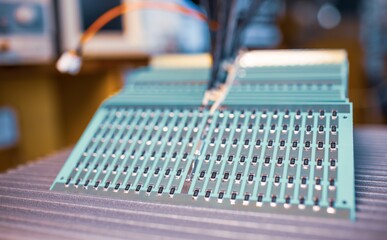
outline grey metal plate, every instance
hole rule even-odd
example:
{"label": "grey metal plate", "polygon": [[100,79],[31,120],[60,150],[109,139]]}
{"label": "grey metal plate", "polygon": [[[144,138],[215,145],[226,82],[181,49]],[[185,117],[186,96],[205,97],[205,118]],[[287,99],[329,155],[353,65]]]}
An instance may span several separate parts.
{"label": "grey metal plate", "polygon": [[387,128],[375,127],[368,127],[355,129],[355,173],[357,217],[356,223],[348,220],[316,218],[264,213],[231,211],[227,210],[191,207],[108,199],[95,196],[81,196],[49,191],[50,185],[70,152],[67,150],[46,158],[41,161],[24,166],[0,175],[0,224],[1,238],[8,239],[40,239],[44,238],[57,239],[107,239],[142,239],[146,238],[169,239],[179,238],[188,239],[284,239],[387,239],[387,150],[384,145],[387,141]]}

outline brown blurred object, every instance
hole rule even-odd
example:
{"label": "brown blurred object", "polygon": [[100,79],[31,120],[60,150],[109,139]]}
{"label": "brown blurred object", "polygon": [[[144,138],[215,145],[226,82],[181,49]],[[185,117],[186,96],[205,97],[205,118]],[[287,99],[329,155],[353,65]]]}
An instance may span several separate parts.
{"label": "brown blurred object", "polygon": [[148,61],[147,57],[137,57],[136,58],[107,60],[85,61],[82,70],[79,75],[75,76],[64,75],[56,72],[54,65],[0,67],[0,106],[9,106],[16,111],[19,121],[19,128],[20,134],[19,143],[14,147],[0,150],[0,171],[41,157],[68,146],[75,144],[98,107],[105,99],[118,91],[123,86],[122,70],[147,65]]}

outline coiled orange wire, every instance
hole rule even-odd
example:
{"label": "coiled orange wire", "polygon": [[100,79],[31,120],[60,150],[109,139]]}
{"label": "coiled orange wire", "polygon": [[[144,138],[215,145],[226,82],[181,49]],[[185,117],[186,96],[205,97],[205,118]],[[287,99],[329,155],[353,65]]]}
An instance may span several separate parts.
{"label": "coiled orange wire", "polygon": [[[207,18],[204,14],[200,12],[180,5],[176,3],[166,2],[160,2],[142,1],[144,2],[130,3],[124,3],[109,10],[99,17],[82,35],[80,40],[80,44],[82,45],[89,40],[104,26],[112,20],[117,17],[128,12],[134,11],[142,9],[161,9],[167,11],[174,12],[178,12],[205,22],[207,22]],[[209,23],[210,28],[216,28],[216,23]]]}

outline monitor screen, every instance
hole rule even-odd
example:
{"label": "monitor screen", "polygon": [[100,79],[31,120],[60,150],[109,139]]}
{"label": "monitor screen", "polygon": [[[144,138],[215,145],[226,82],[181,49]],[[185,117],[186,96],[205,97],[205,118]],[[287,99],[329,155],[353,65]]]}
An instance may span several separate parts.
{"label": "monitor screen", "polygon": [[[110,9],[119,5],[123,2],[120,0],[98,1],[97,5],[95,0],[81,0],[80,3],[80,9],[81,13],[80,15],[82,18],[82,26],[83,30],[86,30],[97,18]],[[122,32],[123,27],[122,20],[123,22],[122,17],[117,17],[106,25],[100,30],[114,31],[118,31]]]}
{"label": "monitor screen", "polygon": [[[101,29],[84,45],[83,54],[93,57],[122,57],[149,54],[172,53],[180,52],[189,53],[198,53],[207,51],[209,45],[208,28],[205,22],[190,16],[185,15],[175,11],[154,8],[152,9],[138,9],[134,11],[129,11],[111,21]],[[60,0],[59,4],[61,35],[61,48],[64,50],[70,50],[75,48],[79,42],[83,32],[96,20],[107,11],[123,3],[132,4],[139,1],[135,0]],[[201,10],[190,0],[162,0],[161,2],[172,4],[178,4],[188,9]]]}

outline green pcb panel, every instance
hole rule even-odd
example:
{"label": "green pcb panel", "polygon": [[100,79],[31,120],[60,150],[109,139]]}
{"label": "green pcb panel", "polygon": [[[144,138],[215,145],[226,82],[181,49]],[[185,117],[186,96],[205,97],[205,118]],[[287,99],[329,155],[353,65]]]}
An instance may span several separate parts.
{"label": "green pcb panel", "polygon": [[[229,97],[222,107],[211,114],[207,107],[200,106],[209,69],[161,69],[149,68],[129,74],[127,84],[121,93],[102,104],[52,185],[52,190],[65,192],[139,201],[242,211],[261,212],[336,218],[355,219],[354,173],[352,125],[352,106],[346,99],[346,74],[333,74],[325,79],[311,77],[306,86],[294,79],[285,84],[289,79],[284,75],[273,77],[278,72],[303,75],[306,70],[321,76],[326,74],[327,65],[314,69],[296,65],[297,69],[280,66],[250,69],[244,68],[235,87],[230,90]],[[269,95],[268,91],[281,92],[287,101],[279,101],[275,94]],[[337,65],[332,65],[332,73],[344,70]],[[265,80],[265,74],[274,78],[269,81]],[[340,66],[348,68],[345,61]],[[266,94],[266,100],[260,100]],[[314,96],[314,90],[319,98]]]}

